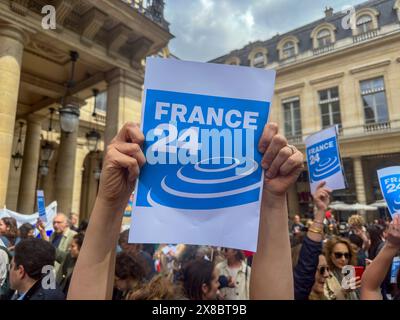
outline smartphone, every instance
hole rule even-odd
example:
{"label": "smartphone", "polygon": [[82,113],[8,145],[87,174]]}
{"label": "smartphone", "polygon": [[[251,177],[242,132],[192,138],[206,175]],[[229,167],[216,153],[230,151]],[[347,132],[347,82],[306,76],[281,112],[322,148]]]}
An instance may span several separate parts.
{"label": "smartphone", "polygon": [[362,276],[365,270],[365,267],[359,266],[354,266],[355,272],[355,276],[358,277],[362,278]]}

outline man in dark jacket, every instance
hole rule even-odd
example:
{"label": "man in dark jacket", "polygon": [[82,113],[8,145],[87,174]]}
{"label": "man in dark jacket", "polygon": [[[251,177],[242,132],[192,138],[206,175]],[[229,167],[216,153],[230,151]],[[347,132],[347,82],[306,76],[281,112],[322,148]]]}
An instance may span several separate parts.
{"label": "man in dark jacket", "polygon": [[15,246],[15,254],[11,262],[10,271],[10,287],[16,291],[12,299],[15,300],[61,300],[65,299],[64,294],[57,288],[55,283],[54,266],[56,251],[52,245],[44,240],[32,238],[23,240]]}

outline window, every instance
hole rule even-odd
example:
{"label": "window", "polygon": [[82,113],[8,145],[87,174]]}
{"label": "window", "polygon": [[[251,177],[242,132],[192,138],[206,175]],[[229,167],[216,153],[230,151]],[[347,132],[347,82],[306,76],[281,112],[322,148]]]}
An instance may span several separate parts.
{"label": "window", "polygon": [[367,33],[368,32],[374,29],[373,25],[373,21],[372,17],[368,14],[364,14],[357,19],[357,29],[359,34]]}
{"label": "window", "polygon": [[283,47],[283,58],[285,59],[293,57],[296,53],[295,48],[295,43],[291,41],[289,41],[285,43]]}
{"label": "window", "polygon": [[285,135],[289,137],[298,136],[302,134],[301,120],[300,107],[300,101],[298,97],[293,98],[289,99],[283,101],[284,117]]}
{"label": "window", "polygon": [[340,109],[339,92],[338,87],[328,89],[317,92],[319,93],[319,102],[321,113],[321,122],[323,128],[329,127],[337,124],[337,125],[341,126],[341,118]]}
{"label": "window", "polygon": [[362,81],[360,82],[361,92],[363,103],[365,122],[367,124],[386,122],[388,121],[388,113],[386,96],[385,91],[384,77],[380,77],[378,78]]}
{"label": "window", "polygon": [[324,29],[320,31],[317,36],[318,47],[320,48],[328,46],[331,44],[332,44],[331,33],[328,29]]}
{"label": "window", "polygon": [[260,68],[264,67],[266,63],[265,62],[265,56],[263,52],[259,52],[254,56],[253,65],[255,67]]}
{"label": "window", "polygon": [[107,92],[105,91],[100,93],[99,93],[96,98],[96,111],[101,111],[106,112],[107,110]]}

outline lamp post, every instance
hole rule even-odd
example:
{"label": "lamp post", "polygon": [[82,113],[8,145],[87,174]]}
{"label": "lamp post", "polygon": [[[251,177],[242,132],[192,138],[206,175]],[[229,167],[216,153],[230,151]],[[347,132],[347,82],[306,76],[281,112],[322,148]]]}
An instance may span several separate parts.
{"label": "lamp post", "polygon": [[22,122],[20,122],[20,129],[19,136],[16,148],[16,151],[12,156],[15,170],[17,171],[21,166],[23,158],[22,149],[22,129],[24,125],[24,123]]}

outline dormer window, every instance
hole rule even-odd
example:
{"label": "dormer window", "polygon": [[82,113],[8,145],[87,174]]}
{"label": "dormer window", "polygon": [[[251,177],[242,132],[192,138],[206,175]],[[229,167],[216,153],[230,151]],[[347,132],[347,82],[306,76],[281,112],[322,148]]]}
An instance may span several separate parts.
{"label": "dormer window", "polygon": [[356,22],[358,33],[359,34],[361,34],[366,33],[373,30],[374,29],[373,22],[373,18],[368,14],[364,14],[357,19],[357,24]]}

